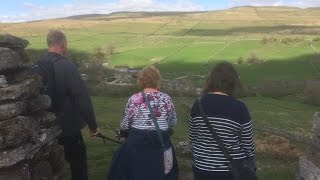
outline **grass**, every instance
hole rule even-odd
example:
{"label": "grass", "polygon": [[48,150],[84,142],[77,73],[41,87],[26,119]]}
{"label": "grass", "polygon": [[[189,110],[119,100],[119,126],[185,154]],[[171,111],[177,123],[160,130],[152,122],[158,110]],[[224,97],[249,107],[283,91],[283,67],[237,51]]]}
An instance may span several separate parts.
{"label": "grass", "polygon": [[[315,25],[318,21],[316,15],[320,14],[318,9],[306,10],[294,8],[243,7],[220,11],[190,14],[159,15],[155,16],[130,13],[112,15],[104,17],[80,19],[63,19],[11,24],[0,24],[0,33],[9,33],[24,37],[30,41],[29,49],[42,49],[46,47],[45,36],[48,29],[55,28],[63,29],[67,34],[69,42],[69,48],[76,51],[91,51],[100,46],[111,44],[116,48],[116,54],[108,61],[112,66],[119,65],[125,65],[137,67],[153,64],[157,65],[165,77],[175,78],[192,74],[203,75],[207,73],[208,66],[222,60],[229,61],[235,63],[239,57],[247,58],[253,52],[266,63],[252,66],[241,65],[237,66],[244,83],[257,84],[263,81],[275,79],[294,80],[304,80],[316,78],[317,74],[309,63],[318,59],[318,57],[314,57],[315,53],[306,40],[301,42],[286,44],[280,42],[269,45],[263,45],[260,40],[265,37],[273,36],[279,39],[290,38],[312,39],[318,36],[308,31],[320,29]],[[318,48],[320,43],[315,42],[313,47]],[[175,76],[165,74],[174,72]],[[293,25],[297,21],[301,25]]]}

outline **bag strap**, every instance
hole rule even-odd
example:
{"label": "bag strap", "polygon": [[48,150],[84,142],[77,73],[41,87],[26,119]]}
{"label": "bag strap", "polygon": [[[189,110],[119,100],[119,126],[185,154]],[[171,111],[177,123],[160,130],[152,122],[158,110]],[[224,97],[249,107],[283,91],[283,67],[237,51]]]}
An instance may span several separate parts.
{"label": "bag strap", "polygon": [[[52,71],[53,75],[53,98],[56,99],[56,83],[57,85],[56,81],[56,79],[55,75],[56,77],[55,63],[58,62],[58,61],[64,59],[62,58],[57,58],[55,59],[50,62],[53,72]],[[55,108],[55,105],[52,101],[52,107]]]}
{"label": "bag strap", "polygon": [[149,100],[147,98],[145,93],[143,91],[142,94],[143,98],[147,105],[149,110],[152,117],[153,122],[156,128],[157,133],[159,137],[161,143],[161,147],[164,147],[164,142],[162,134],[160,130],[159,125],[155,116],[153,109],[150,104]]}
{"label": "bag strap", "polygon": [[198,109],[199,107],[200,114],[202,117],[211,134],[213,138],[217,143],[219,146],[220,150],[222,150],[222,151],[225,156],[227,160],[231,162],[232,158],[229,153],[228,149],[225,147],[223,142],[220,138],[219,136],[214,130],[212,126],[209,122],[208,117],[205,113],[202,106],[201,101],[201,97],[197,99]]}

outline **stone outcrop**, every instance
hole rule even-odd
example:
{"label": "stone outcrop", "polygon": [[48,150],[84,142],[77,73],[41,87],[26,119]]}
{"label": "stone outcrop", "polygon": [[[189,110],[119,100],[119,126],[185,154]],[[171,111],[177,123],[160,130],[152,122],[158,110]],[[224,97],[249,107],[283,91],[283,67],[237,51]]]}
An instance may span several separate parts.
{"label": "stone outcrop", "polygon": [[320,180],[320,112],[316,112],[314,116],[314,125],[313,123],[314,137],[313,142],[309,148],[306,154],[302,157],[300,157],[298,170],[297,177],[298,180]]}
{"label": "stone outcrop", "polygon": [[54,122],[56,118],[53,113],[46,111],[51,105],[51,100],[49,96],[39,94],[42,85],[40,77],[35,77],[27,76],[27,72],[30,65],[27,55],[23,49],[30,43],[22,38],[9,35],[0,35],[0,180],[41,180],[39,179],[58,180],[63,179],[64,159],[63,147],[57,144],[57,138],[61,132],[60,128],[56,126]]}
{"label": "stone outcrop", "polygon": [[0,47],[5,47],[15,50],[22,50],[28,46],[29,44],[30,43],[26,40],[15,36],[13,36],[9,34],[2,34],[4,35],[0,35]]}

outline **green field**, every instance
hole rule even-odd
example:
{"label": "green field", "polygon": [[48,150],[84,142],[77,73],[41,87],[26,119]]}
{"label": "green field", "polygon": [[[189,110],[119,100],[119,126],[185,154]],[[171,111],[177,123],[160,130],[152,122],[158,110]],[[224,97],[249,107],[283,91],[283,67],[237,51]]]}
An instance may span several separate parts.
{"label": "green field", "polygon": [[[29,50],[40,50],[46,48],[46,34],[49,29],[62,29],[67,35],[69,42],[69,49],[74,52],[92,53],[97,48],[109,45],[115,46],[115,52],[110,58],[105,60],[112,67],[120,65],[139,67],[152,64],[158,67],[165,79],[170,80],[184,76],[197,75],[197,77],[206,75],[210,67],[220,61],[228,61],[234,64],[239,72],[243,85],[259,90],[242,99],[248,105],[255,125],[264,125],[283,129],[293,132],[301,132],[309,136],[311,130],[314,111],[318,111],[319,107],[306,104],[303,90],[305,81],[319,78],[320,66],[320,19],[320,9],[303,9],[287,7],[240,7],[226,10],[194,13],[117,13],[96,17],[91,16],[75,19],[60,19],[20,23],[0,24],[0,34],[7,33],[23,37],[30,41]],[[275,154],[258,149],[257,154],[259,179],[286,180],[294,179],[294,172],[297,165],[297,156],[289,157],[284,154]],[[119,122],[127,98],[99,97],[93,97],[94,106],[102,132],[111,136],[119,126]],[[95,180],[105,179],[112,152],[118,147],[110,142],[103,144],[99,139],[91,139],[86,136],[88,155],[90,179]],[[178,142],[187,140],[187,111],[186,104],[191,104],[194,99],[190,97],[175,97],[174,102],[178,112],[178,122],[173,139],[175,146]],[[178,153],[182,180],[187,180],[191,173],[191,166],[190,157]],[[190,78],[188,80],[201,88],[205,78]],[[306,146],[290,142],[294,149],[302,155]],[[264,141],[264,132],[255,131],[257,144]],[[257,57],[260,62],[252,63],[245,62],[253,56]],[[125,97],[131,96],[127,93]]]}

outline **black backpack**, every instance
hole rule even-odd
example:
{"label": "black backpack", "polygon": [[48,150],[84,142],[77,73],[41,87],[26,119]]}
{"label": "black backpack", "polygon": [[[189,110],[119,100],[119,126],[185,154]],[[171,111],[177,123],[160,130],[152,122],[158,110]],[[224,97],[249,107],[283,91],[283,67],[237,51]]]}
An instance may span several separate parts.
{"label": "black backpack", "polygon": [[50,96],[51,100],[51,106],[48,110],[50,111],[54,111],[55,109],[55,100],[54,102],[56,95],[56,89],[55,84],[56,86],[55,77],[55,63],[62,59],[41,59],[36,65],[32,67],[31,74],[37,74],[41,76],[43,85],[40,91],[40,94],[44,94]]}

